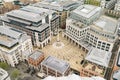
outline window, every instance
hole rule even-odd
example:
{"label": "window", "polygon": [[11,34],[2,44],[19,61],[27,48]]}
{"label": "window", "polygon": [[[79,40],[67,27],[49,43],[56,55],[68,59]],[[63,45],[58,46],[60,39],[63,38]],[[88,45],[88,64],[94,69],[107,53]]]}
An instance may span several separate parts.
{"label": "window", "polygon": [[107,44],[107,46],[110,46],[110,44]]}

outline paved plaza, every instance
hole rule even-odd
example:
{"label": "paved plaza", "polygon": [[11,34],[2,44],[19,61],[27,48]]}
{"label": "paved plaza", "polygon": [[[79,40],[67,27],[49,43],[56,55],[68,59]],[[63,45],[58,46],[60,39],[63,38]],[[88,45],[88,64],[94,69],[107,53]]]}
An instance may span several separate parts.
{"label": "paved plaza", "polygon": [[58,45],[57,49],[55,46],[56,42],[57,44],[57,38],[57,36],[52,36],[51,42],[41,50],[45,53],[45,57],[50,56],[48,55],[54,56],[58,58],[66,61],[70,64],[71,68],[72,68],[79,71],[81,66],[80,63],[82,59],[83,61],[83,58],[86,53],[78,47],[79,46],[74,43],[72,43],[68,40],[66,39],[68,38],[62,37],[62,31],[60,34],[60,42],[59,41],[58,43],[62,43],[60,44],[63,46],[59,47],[61,45],[59,44],[56,45],[57,46]]}

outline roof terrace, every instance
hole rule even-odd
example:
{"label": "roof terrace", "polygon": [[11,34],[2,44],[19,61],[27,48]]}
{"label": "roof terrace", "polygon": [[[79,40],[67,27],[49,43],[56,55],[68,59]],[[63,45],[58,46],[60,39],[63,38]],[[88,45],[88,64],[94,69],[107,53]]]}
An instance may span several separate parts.
{"label": "roof terrace", "polygon": [[81,29],[86,27],[84,24],[79,21],[69,18],[67,20],[68,23],[66,24],[72,25]]}
{"label": "roof terrace", "polygon": [[107,69],[103,67],[95,64],[88,61],[86,61],[85,63],[84,61],[83,67],[84,69],[90,71],[91,73],[95,73],[95,74],[104,76],[105,72],[105,69]]}

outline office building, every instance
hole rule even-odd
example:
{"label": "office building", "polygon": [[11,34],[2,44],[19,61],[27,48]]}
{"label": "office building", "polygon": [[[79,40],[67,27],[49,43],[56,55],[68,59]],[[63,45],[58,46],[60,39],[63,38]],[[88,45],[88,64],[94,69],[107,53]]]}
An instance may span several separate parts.
{"label": "office building", "polygon": [[48,76],[49,75],[58,77],[61,76],[65,76],[69,75],[70,71],[70,66],[67,62],[63,61],[51,56],[48,56],[41,64],[41,71],[43,72]]}
{"label": "office building", "polygon": [[92,46],[85,42],[86,41],[85,38],[86,40],[87,31],[91,28],[85,25],[81,22],[77,20],[71,18],[67,18],[66,23],[66,29],[64,33],[63,34],[64,37],[68,39],[70,40],[68,41],[75,43],[76,44],[82,49],[87,52],[88,52],[88,51],[91,47]]}
{"label": "office building", "polygon": [[31,54],[32,50],[33,50],[30,36],[29,37],[26,33],[16,29],[10,27],[3,25],[5,26],[0,26],[0,61],[2,61],[8,63],[10,66],[15,67],[15,65],[19,64],[20,61],[27,61],[29,55]]}
{"label": "office building", "polygon": [[86,41],[94,47],[95,47],[102,50],[108,51],[112,51],[115,41],[118,39],[117,33],[118,29],[118,25],[117,20],[114,19],[106,16],[101,16],[98,20],[93,23],[93,25],[90,25],[90,28],[88,32],[87,31]]}
{"label": "office building", "polygon": [[50,30],[51,32],[49,24],[46,22],[50,20],[48,20],[48,15],[45,13],[41,11],[42,12],[41,15],[39,14],[26,11],[22,10],[14,10],[12,11],[11,11],[5,14],[2,18],[3,21],[6,22],[7,25],[11,25],[13,27],[21,30],[26,32],[27,34],[31,36],[32,42],[33,45],[37,47],[42,48],[46,45],[47,45],[48,41],[49,43],[51,39]]}
{"label": "office building", "polygon": [[70,18],[74,19],[83,23],[87,25],[90,25],[91,24],[100,17],[101,14],[101,10],[103,10],[99,7],[91,5],[81,5],[81,6],[74,10],[70,13]]}
{"label": "office building", "polygon": [[118,27],[119,29],[117,21],[115,19],[105,16],[101,16],[97,21],[93,22],[93,24],[89,26],[87,26],[81,23],[79,20],[74,20],[76,19],[72,18],[71,17],[66,20],[66,25],[67,23],[66,29],[64,33],[64,36],[68,38],[72,41],[74,42],[84,50],[87,52],[88,52],[91,47],[91,46],[102,50],[108,51],[112,51],[115,41],[118,39],[117,32],[118,34]]}
{"label": "office building", "polygon": [[48,23],[51,29],[51,33],[56,32],[54,31],[58,31],[59,25],[59,17],[56,13],[55,11],[46,9],[44,8],[40,8],[32,6],[27,6],[20,9],[21,10],[29,12],[35,13],[40,15],[47,14],[47,16],[45,19],[47,24]]}
{"label": "office building", "polygon": [[0,80],[11,80],[10,77],[10,75],[6,72],[8,71],[3,70],[5,69],[0,68]]}
{"label": "office building", "polygon": [[36,50],[38,51],[34,51],[30,56],[29,54],[28,60],[29,66],[32,67],[39,69],[40,62],[41,63],[44,59],[44,53],[40,51]]}
{"label": "office building", "polygon": [[115,2],[116,4],[117,0],[112,0],[108,1],[106,0],[106,3],[105,8],[110,9],[114,8],[115,6]]}
{"label": "office building", "polygon": [[45,8],[47,9],[56,11],[56,12],[60,17],[60,26],[61,28],[65,28],[66,24],[66,19],[69,15],[69,13],[72,9],[73,10],[78,7],[78,6],[84,4],[79,2],[79,1],[65,0],[44,0],[38,3],[34,4],[33,5],[33,6]]}
{"label": "office building", "polygon": [[103,8],[110,9],[114,8],[117,1],[118,0],[101,0],[101,7]]}
{"label": "office building", "polygon": [[104,77],[106,73],[107,68],[109,67],[109,63],[111,56],[112,53],[107,51],[102,50],[95,48],[91,48],[93,49],[89,50],[88,54],[86,55],[85,60],[80,71],[80,75],[83,76],[90,77],[95,76],[99,76]]}

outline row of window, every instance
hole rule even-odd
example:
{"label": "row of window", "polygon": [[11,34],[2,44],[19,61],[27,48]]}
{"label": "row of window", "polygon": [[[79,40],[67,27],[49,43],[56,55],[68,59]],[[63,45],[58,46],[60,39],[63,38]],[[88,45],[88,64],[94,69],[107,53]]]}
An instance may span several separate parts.
{"label": "row of window", "polygon": [[68,31],[73,34],[77,36],[82,36],[86,34],[87,29],[80,31],[70,26],[67,26],[67,31]]}
{"label": "row of window", "polygon": [[89,33],[86,34],[88,34],[86,38],[87,39],[87,43],[88,42],[92,45],[94,46],[92,47],[96,47],[103,50],[109,51],[110,47],[110,44],[105,42],[99,41],[98,42],[98,38],[95,36]]}
{"label": "row of window", "polygon": [[97,34],[101,36],[105,36],[103,37],[114,39],[115,37],[111,35],[103,33],[103,32],[92,29],[90,29],[93,33],[94,31],[96,35]]}

